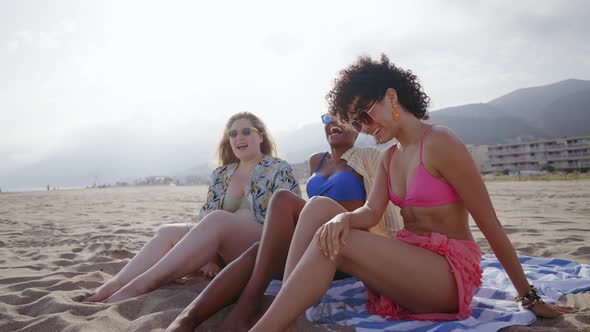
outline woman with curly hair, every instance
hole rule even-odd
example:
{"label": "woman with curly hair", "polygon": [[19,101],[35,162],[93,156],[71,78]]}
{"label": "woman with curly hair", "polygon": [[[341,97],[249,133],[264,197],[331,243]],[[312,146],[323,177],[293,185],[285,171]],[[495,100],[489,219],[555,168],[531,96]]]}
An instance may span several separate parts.
{"label": "woman with curly hair", "polygon": [[[301,243],[290,248],[306,248],[301,244],[309,244],[320,224],[306,225],[307,233],[299,232],[297,238],[293,237],[300,213],[306,203],[304,199],[286,190],[280,190],[273,195],[269,204],[260,242],[254,245],[225,268],[172,323],[166,331],[183,332],[191,331],[221,309],[235,301],[235,305],[219,327],[219,331],[233,331],[246,330],[251,327],[262,306],[264,293],[272,279],[282,279],[283,273],[291,243]],[[380,150],[375,147],[354,147],[359,132],[338,122],[334,116],[325,113],[321,118],[324,125],[324,132],[330,148],[329,152],[314,153],[309,160],[309,172],[311,176],[307,182],[306,189],[307,195],[314,204],[323,201],[338,204],[343,212],[356,210],[365,203],[367,193],[373,185],[377,161]],[[377,226],[367,230],[383,236],[390,236],[401,227],[401,218],[396,208],[390,203]],[[340,279],[349,275],[336,272],[333,279]],[[323,220],[307,220],[314,222]]]}
{"label": "woman with curly hair", "polygon": [[218,153],[220,166],[213,173],[208,191],[206,203],[201,207],[200,220],[197,224],[168,224],[160,228],[156,234],[120,272],[105,284],[98,288],[95,294],[83,301],[90,302],[117,302],[153,291],[160,286],[205,268],[205,273],[214,274],[218,263],[224,265],[233,261],[260,238],[269,200],[273,193],[283,188],[300,196],[300,189],[289,164],[275,157],[275,147],[262,121],[252,113],[242,112],[234,115],[228,120],[218,148]]}
{"label": "woman with curly hair", "polygon": [[[470,213],[508,274],[518,294],[517,301],[541,317],[554,317],[569,312],[570,308],[543,303],[533,286],[528,283],[513,247],[496,216],[488,193],[475,164],[465,146],[454,133],[445,127],[425,124],[429,100],[414,74],[391,64],[384,54],[378,62],[364,56],[342,72],[327,97],[333,114],[382,142],[397,139],[398,143],[385,151],[381,157],[374,185],[364,206],[352,212],[344,212],[335,205],[309,203],[301,213],[295,235],[303,231],[308,219],[330,220],[320,228],[306,250],[290,250],[290,254],[300,252],[299,257],[289,257],[287,262],[298,262],[285,267],[283,287],[269,309],[251,331],[281,331],[288,327],[304,310],[319,300],[329,287],[332,277],[337,269],[352,275],[364,282],[369,295],[367,305],[369,312],[390,319],[421,320],[465,320],[471,313],[469,306],[476,289],[481,285],[482,272],[480,268],[481,252],[470,231],[468,219]],[[376,224],[389,201],[400,207],[404,225],[393,240],[362,231]]]}

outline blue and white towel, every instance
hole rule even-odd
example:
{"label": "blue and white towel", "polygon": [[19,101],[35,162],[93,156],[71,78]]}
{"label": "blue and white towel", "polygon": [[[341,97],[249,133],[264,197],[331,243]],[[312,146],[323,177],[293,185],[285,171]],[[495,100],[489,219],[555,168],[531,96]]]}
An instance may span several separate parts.
{"label": "blue and white towel", "polygon": [[[515,291],[509,278],[494,255],[484,255],[482,259],[483,281],[482,287],[477,291],[471,305],[472,313],[468,319],[460,321],[444,322],[402,321],[388,321],[378,316],[369,314],[365,306],[367,294],[362,282],[350,278],[333,282],[332,286],[320,302],[306,311],[307,318],[317,324],[335,324],[355,327],[358,332],[387,331],[464,331],[468,330],[487,331],[496,331],[509,325],[529,325],[535,321],[535,316],[531,311],[520,308],[514,300]],[[548,302],[556,302],[563,294],[590,291],[590,265],[563,259],[539,258],[520,256],[519,259],[530,282],[534,283],[543,299]],[[276,294],[281,285],[276,281],[266,292]]]}

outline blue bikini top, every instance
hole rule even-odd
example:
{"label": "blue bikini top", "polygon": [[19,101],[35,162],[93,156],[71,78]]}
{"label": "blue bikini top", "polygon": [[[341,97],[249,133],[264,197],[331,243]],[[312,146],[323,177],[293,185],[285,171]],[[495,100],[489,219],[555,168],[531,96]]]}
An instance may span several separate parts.
{"label": "blue bikini top", "polygon": [[321,158],[313,174],[308,181],[306,187],[307,194],[309,198],[316,196],[325,196],[337,201],[356,200],[366,200],[366,192],[363,181],[358,178],[354,173],[354,171],[344,171],[335,173],[326,179],[326,178],[317,173],[324,159],[328,155],[327,151]]}

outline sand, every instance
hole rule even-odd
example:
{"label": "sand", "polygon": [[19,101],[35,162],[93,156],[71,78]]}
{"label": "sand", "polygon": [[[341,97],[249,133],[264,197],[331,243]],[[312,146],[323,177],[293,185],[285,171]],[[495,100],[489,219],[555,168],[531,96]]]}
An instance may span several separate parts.
{"label": "sand", "polygon": [[[77,303],[122,268],[162,224],[195,221],[198,210],[206,194],[206,186],[190,187],[136,187],[0,194],[0,331],[162,331],[207,284],[207,278],[194,278],[183,284],[177,283],[165,286],[154,292],[115,305]],[[500,219],[505,226],[519,254],[568,258],[584,263],[590,262],[590,181],[549,182],[491,182],[487,184]],[[564,296],[564,302],[578,307],[578,312],[555,320],[540,319],[531,327],[510,327],[507,331],[590,331],[590,293]],[[203,324],[197,331],[214,331],[228,308]],[[323,327],[315,327],[301,316],[298,322],[298,331],[328,331]],[[476,236],[484,251],[489,251],[489,247],[477,229],[473,227]],[[343,332],[347,328],[336,328]]]}

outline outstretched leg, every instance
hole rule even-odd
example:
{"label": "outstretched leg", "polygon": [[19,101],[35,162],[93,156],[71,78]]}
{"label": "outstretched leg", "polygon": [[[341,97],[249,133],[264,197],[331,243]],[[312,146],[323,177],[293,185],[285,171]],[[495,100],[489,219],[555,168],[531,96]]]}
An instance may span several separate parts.
{"label": "outstretched leg", "polygon": [[186,235],[182,239],[176,246],[151,268],[137,277],[110,297],[106,302],[116,302],[140,295],[154,290],[163,284],[183,277],[199,269],[209,262],[218,254],[222,257],[225,263],[231,262],[260,238],[262,225],[256,221],[251,211],[244,209],[232,213],[220,210],[211,212]]}
{"label": "outstretched leg", "polygon": [[267,212],[266,219],[254,269],[250,278],[236,305],[225,319],[220,330],[225,331],[233,331],[246,330],[252,325],[251,321],[258,312],[265,290],[273,277],[280,278],[283,272],[288,251],[299,215],[305,204],[305,200],[289,191],[281,190],[272,195]]}
{"label": "outstretched leg", "polygon": [[310,306],[319,300],[328,289],[336,268],[353,275],[377,292],[391,299],[402,306],[416,313],[453,312],[458,311],[458,297],[455,279],[445,258],[433,252],[392,239],[357,230],[351,230],[346,244],[333,261],[321,253],[316,237],[312,242],[271,306],[258,323],[253,327],[252,331],[282,331]]}
{"label": "outstretched leg", "polygon": [[183,236],[187,234],[187,224],[169,224],[161,227],[153,238],[147,243],[117,275],[96,290],[95,294],[83,300],[85,302],[100,302],[105,300],[136,277],[144,272],[157,263],[165,255],[181,240]]}
{"label": "outstretched leg", "polygon": [[199,325],[205,321],[214,314],[236,300],[244,288],[248,279],[252,272],[254,266],[259,244],[255,243],[245,252],[222,270],[207,286],[199,295],[173,322],[167,329],[168,332],[192,332]]}

